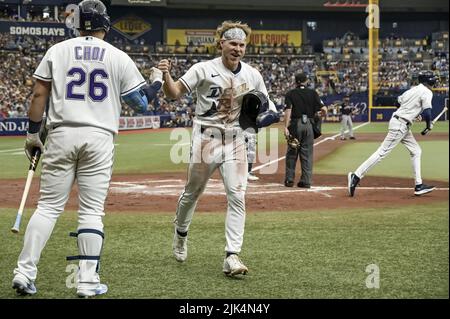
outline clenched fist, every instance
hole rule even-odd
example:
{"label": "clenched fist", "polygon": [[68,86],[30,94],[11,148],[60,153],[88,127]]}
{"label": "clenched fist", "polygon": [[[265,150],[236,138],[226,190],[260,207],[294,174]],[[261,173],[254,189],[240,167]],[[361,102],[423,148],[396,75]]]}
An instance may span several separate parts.
{"label": "clenched fist", "polygon": [[168,60],[166,59],[162,59],[158,64],[157,68],[164,74],[169,73],[171,68],[171,62]]}

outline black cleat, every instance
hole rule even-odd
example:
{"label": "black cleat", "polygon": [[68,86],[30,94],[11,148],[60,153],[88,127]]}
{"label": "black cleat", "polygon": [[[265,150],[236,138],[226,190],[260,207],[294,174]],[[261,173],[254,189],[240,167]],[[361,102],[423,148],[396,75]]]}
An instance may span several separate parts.
{"label": "black cleat", "polygon": [[430,186],[425,184],[415,185],[415,190],[414,192],[415,196],[420,196],[429,193],[435,189],[435,186]]}
{"label": "black cleat", "polygon": [[348,192],[350,197],[353,197],[355,192],[355,190],[358,185],[360,181],[360,179],[358,176],[351,172],[349,172],[348,175]]}
{"label": "black cleat", "polygon": [[285,181],[284,184],[286,187],[293,187],[294,183],[293,181]]}
{"label": "black cleat", "polygon": [[300,182],[297,183],[297,186],[300,188],[311,188],[311,185],[309,184],[305,184],[305,183],[300,181]]}

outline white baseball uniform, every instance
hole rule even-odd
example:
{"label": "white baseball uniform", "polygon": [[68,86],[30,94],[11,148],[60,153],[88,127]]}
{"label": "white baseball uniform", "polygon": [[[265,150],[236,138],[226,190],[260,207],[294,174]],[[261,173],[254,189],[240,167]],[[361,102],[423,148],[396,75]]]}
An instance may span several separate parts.
{"label": "white baseball uniform", "polygon": [[[245,192],[247,185],[247,159],[245,139],[238,122],[243,97],[246,93],[253,89],[263,92],[267,97],[267,91],[262,76],[256,69],[241,61],[236,71],[232,72],[223,65],[222,58],[219,57],[208,61],[195,64],[180,79],[189,92],[194,92],[197,97],[191,147],[191,155],[186,186],[179,199],[176,215],[176,227],[179,232],[187,232],[192,219],[197,202],[213,172],[218,168],[222,176],[227,196],[228,204],[225,227],[226,231],[226,245],[225,250],[230,253],[239,253],[242,247],[245,223]],[[270,108],[276,111],[275,105],[271,101]]]}
{"label": "white baseball uniform", "polygon": [[422,184],[421,171],[421,149],[414,137],[410,129],[415,118],[428,108],[432,108],[432,91],[421,83],[404,92],[398,99],[400,106],[398,110],[394,112],[389,124],[389,130],[387,135],[380,147],[354,172],[361,179],[370,169],[384,158],[401,142],[409,150],[413,168],[416,186]]}
{"label": "white baseball uniform", "polygon": [[[38,260],[58,217],[64,209],[75,179],[79,190],[78,244],[80,256],[100,256],[103,240],[103,228],[104,204],[108,189],[112,171],[114,148],[114,137],[118,131],[121,108],[120,96],[132,91],[146,83],[134,63],[128,55],[104,41],[95,37],[85,36],[67,40],[56,44],[48,50],[35,72],[34,77],[41,80],[51,82],[51,93],[47,118],[48,135],[43,155],[40,190],[40,197],[37,208],[30,220],[25,233],[24,246],[14,273],[33,282],[36,277]],[[80,258],[80,267],[78,288],[87,289],[100,283],[97,270],[99,260],[88,260]]]}

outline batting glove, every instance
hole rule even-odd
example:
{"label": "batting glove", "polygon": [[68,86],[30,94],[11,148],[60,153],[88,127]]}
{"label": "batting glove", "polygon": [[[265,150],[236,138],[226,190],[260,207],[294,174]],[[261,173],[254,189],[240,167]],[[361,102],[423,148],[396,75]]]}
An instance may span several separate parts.
{"label": "batting glove", "polygon": [[156,81],[163,82],[162,78],[163,74],[163,72],[157,68],[153,67],[152,66],[151,72],[149,78],[150,83],[152,83]]}
{"label": "batting glove", "polygon": [[44,147],[39,135],[39,132],[35,133],[27,133],[24,150],[26,155],[31,162],[32,159],[33,148],[39,148],[41,153],[42,154],[44,150]]}

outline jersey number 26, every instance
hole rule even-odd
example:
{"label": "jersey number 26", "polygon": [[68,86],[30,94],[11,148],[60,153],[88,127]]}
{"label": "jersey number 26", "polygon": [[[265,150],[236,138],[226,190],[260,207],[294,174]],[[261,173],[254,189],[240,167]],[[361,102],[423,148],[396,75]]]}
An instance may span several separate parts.
{"label": "jersey number 26", "polygon": [[[106,98],[108,93],[108,89],[105,83],[98,81],[98,77],[102,79],[108,79],[108,74],[102,69],[95,69],[87,74],[85,70],[81,68],[77,67],[73,67],[68,71],[67,76],[70,78],[76,78],[67,83],[66,97],[67,99],[78,100],[85,100],[85,92],[88,93],[89,98],[95,102],[101,102]],[[76,87],[83,87],[86,81],[88,81],[88,90],[84,89],[79,89]]]}

